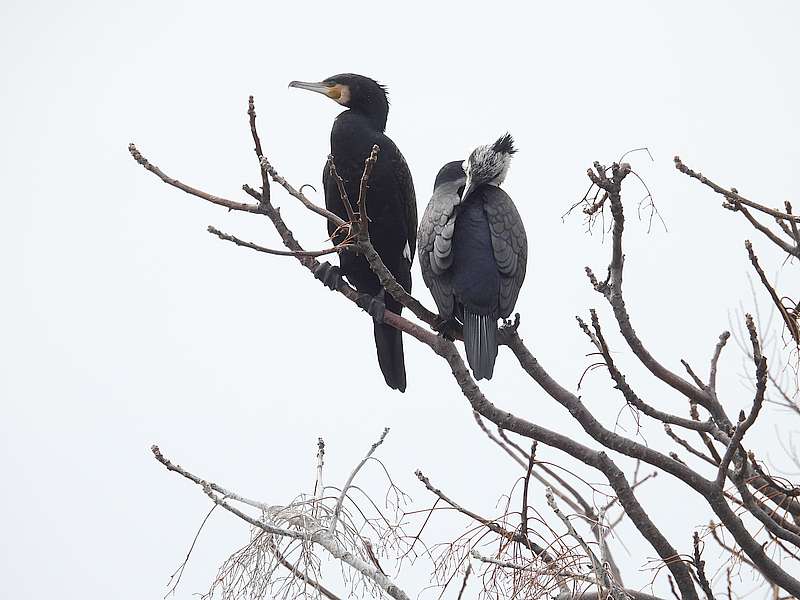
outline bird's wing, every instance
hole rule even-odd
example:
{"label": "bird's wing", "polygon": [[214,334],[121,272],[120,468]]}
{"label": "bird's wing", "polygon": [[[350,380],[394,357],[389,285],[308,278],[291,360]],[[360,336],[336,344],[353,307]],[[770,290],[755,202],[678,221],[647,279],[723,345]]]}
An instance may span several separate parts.
{"label": "bird's wing", "polygon": [[418,219],[416,197],[412,177],[408,166],[402,154],[397,150],[394,160],[396,160],[392,170],[395,175],[397,188],[400,193],[404,211],[406,228],[408,237],[409,261],[413,262],[414,255],[416,250]]}
{"label": "bird's wing", "polygon": [[496,187],[491,187],[486,190],[485,211],[489,222],[493,251],[497,267],[501,275],[499,306],[500,317],[507,318],[512,312],[525,277],[528,251],[526,232],[521,218],[510,197],[502,190]]}
{"label": "bird's wing", "polygon": [[[335,182],[331,179],[328,162],[326,161],[323,171],[322,182],[323,180],[323,192],[325,196],[326,209],[336,212],[335,207],[341,203],[333,201],[340,198],[338,187]],[[337,225],[326,219],[328,233],[334,243],[340,243],[345,237],[339,234],[334,240],[334,234],[337,229]]]}
{"label": "bird's wing", "polygon": [[453,292],[449,268],[453,261],[452,243],[456,214],[456,208],[460,201],[458,190],[458,183],[442,185],[436,189],[423,215],[419,229],[419,244],[420,262],[423,278],[437,305],[440,315],[447,318],[453,314]]}

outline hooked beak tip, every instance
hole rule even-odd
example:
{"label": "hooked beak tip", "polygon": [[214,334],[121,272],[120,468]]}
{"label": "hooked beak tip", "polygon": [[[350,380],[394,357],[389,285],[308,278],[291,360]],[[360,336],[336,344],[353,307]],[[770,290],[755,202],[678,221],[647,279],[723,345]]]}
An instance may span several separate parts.
{"label": "hooked beak tip", "polygon": [[295,81],[297,80],[289,82],[288,87],[290,88],[294,88],[306,90],[322,94],[328,96],[332,86],[322,82],[311,82]]}
{"label": "hooked beak tip", "polygon": [[461,202],[463,202],[469,195],[472,191],[473,191],[474,187],[473,183],[468,179],[464,188],[464,190],[461,196]]}

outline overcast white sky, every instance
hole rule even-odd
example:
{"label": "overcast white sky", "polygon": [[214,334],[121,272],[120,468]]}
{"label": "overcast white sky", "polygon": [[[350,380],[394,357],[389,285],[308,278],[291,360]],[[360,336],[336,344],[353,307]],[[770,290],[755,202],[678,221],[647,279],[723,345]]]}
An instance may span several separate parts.
{"label": "overcast white sky", "polygon": [[[703,373],[718,334],[728,326],[728,311],[751,304],[743,240],[749,236],[773,273],[782,260],[708,191],[673,170],[672,156],[772,206],[794,197],[800,183],[797,4],[792,2],[645,2],[451,3],[4,2],[0,5],[2,225],[0,240],[0,468],[5,492],[0,497],[0,576],[6,598],[159,598],[209,505],[198,489],[164,471],[150,456],[150,443],[208,478],[277,504],[312,486],[316,436],[327,439],[329,480],[340,481],[385,425],[393,429],[380,455],[421,507],[430,501],[412,475],[418,466],[453,496],[489,513],[520,472],[483,437],[442,363],[410,339],[406,343],[409,389],[404,396],[386,389],[374,359],[369,320],[305,275],[292,260],[267,257],[220,242],[204,231],[208,224],[275,247],[279,239],[265,222],[225,212],[160,183],[129,159],[129,141],[170,175],[216,193],[242,199],[241,184],[259,182],[245,115],[247,95],[255,94],[265,148],[274,165],[294,184],[318,183],[337,106],[317,95],[286,89],[291,79],[318,80],[343,70],[367,74],[389,85],[392,103],[387,130],[409,160],[421,213],[440,165],[509,130],[520,148],[505,185],[525,220],[531,251],[527,280],[518,304],[525,339],[552,374],[574,390],[590,350],[573,317],[597,306],[608,333],[616,332],[610,312],[584,280],[584,265],[604,271],[610,246],[585,234],[580,218],[559,217],[586,189],[585,169],[595,160],[611,161],[628,149],[648,145],[656,162],[641,154],[629,157],[653,192],[670,232],[637,222],[631,207],[645,192],[628,182],[627,295],[634,322],[654,353],[673,368],[685,357]],[[561,408],[518,373],[508,352],[501,352],[494,380],[481,387],[494,402],[549,427],[583,437]],[[708,521],[700,499],[681,492],[663,474],[639,493],[677,548],[689,551],[691,530]],[[219,515],[207,527],[177,595],[181,599],[206,589],[220,560],[247,538],[247,530],[231,518]],[[684,411],[684,405],[628,359],[621,338],[609,335],[633,384],[658,407]],[[324,224],[276,189],[272,194],[302,241],[312,248],[324,240]],[[653,574],[637,570],[654,554],[631,527],[620,530],[631,557],[616,546],[630,585],[644,585]],[[611,424],[623,404],[603,372],[595,371],[582,398]],[[731,348],[723,363],[725,402],[733,412],[749,404],[749,393],[739,385],[740,355]],[[762,456],[781,458],[774,428],[784,416],[771,407],[753,437]],[[356,361],[366,364],[359,386],[331,395],[326,388]],[[398,579],[412,595],[424,588],[423,572]],[[663,432],[653,428],[647,443],[668,449]],[[415,292],[431,305],[415,264]],[[554,450],[540,449],[540,456],[573,466]],[[377,474],[365,473],[364,486],[379,485]],[[787,268],[780,275],[791,292],[792,275]],[[546,511],[540,488],[535,502]]]}

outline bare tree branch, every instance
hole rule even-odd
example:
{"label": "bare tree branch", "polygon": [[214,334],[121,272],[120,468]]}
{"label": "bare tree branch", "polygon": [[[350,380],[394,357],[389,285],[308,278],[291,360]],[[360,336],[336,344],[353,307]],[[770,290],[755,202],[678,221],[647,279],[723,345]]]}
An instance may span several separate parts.
{"label": "bare tree branch", "polygon": [[208,232],[225,241],[231,242],[237,245],[268,254],[279,256],[296,257],[320,257],[325,255],[334,254],[343,249],[350,246],[346,244],[323,250],[315,251],[286,251],[276,250],[260,246],[254,243],[245,241],[231,235],[225,233],[212,226],[208,226]]}
{"label": "bare tree branch", "polygon": [[211,194],[190,186],[168,176],[156,166],[149,162],[139,151],[132,142],[128,147],[129,151],[136,162],[168,184],[189,194],[226,208],[233,211],[239,211],[257,214],[262,212],[258,205],[237,202],[218,196]]}
{"label": "bare tree branch", "polygon": [[693,558],[693,563],[700,584],[706,596],[707,600],[714,600],[714,595],[709,582],[706,576],[705,569],[705,562],[701,558],[700,540],[697,532],[693,532],[693,547],[694,551]]}
{"label": "bare tree branch", "polygon": [[297,529],[285,529],[254,518],[226,502],[227,493],[221,497],[214,490],[222,489],[202,479],[170,461],[164,457],[157,446],[153,446],[152,451],[156,459],[170,471],[176,472],[200,486],[204,492],[213,502],[251,525],[269,534],[301,540],[307,540],[322,547],[334,558],[342,562],[371,580],[390,596],[398,600],[409,600],[407,594],[375,566],[368,563],[345,548],[331,531],[314,523],[309,516],[293,522]]}
{"label": "bare tree branch", "polygon": [[799,221],[800,217],[772,209],[752,201],[740,195],[735,188],[727,190],[718,185],[707,178],[700,173],[688,168],[677,155],[674,159],[676,169],[692,178],[696,179],[713,190],[717,193],[724,196],[729,202],[737,202],[779,219],[790,221]]}
{"label": "bare tree branch", "polygon": [[374,453],[377,448],[382,444],[389,432],[388,426],[383,431],[377,442],[373,443],[366,455],[355,468],[351,473],[343,487],[336,505],[332,519],[328,527],[329,533],[333,533],[335,531],[338,519],[341,512],[343,501],[358,472]]}
{"label": "bare tree branch", "polygon": [[[445,589],[457,573],[465,573],[458,598],[464,594],[471,567],[468,554],[486,536],[498,535],[501,551],[496,558],[475,557],[493,568],[491,585],[502,586],[497,569],[511,572],[511,597],[558,589],[560,595],[567,594],[566,577],[603,588],[574,597],[587,599],[610,593],[613,597],[651,600],[655,597],[622,588],[621,577],[606,542],[609,531],[626,515],[656,552],[684,600],[698,598],[697,584],[710,600],[717,575],[707,576],[697,533],[694,537],[693,554],[679,554],[634,494],[634,489],[653,475],[638,479],[639,460],[673,476],[670,481],[701,495],[736,545],[726,545],[712,527],[711,534],[732,559],[755,571],[773,586],[799,596],[800,584],[780,563],[780,557],[796,556],[789,546],[800,546],[800,528],[788,519],[800,522],[800,488],[770,475],[743,444],[745,434],[760,415],[769,381],[785,396],[770,372],[751,316],[746,316],[755,367],[753,405],[748,415],[741,414],[734,427],[717,394],[718,364],[730,334],[723,332],[712,354],[707,384],[682,360],[688,380],[667,368],[652,355],[635,331],[622,293],[624,213],[621,192],[624,179],[634,171],[628,163],[615,163],[608,167],[596,162],[587,173],[592,184],[579,204],[590,223],[610,211],[612,248],[607,278],[601,282],[587,266],[586,272],[594,288],[606,298],[628,348],[654,377],[665,383],[689,405],[689,419],[659,409],[635,392],[619,369],[596,312],[591,310],[591,325],[578,320],[618,390],[632,408],[661,423],[674,443],[716,470],[712,480],[701,475],[679,457],[606,428],[579,397],[554,380],[525,345],[519,334],[519,315],[502,328],[498,339],[512,351],[524,371],[584,429],[594,447],[510,413],[490,402],[473,379],[453,341],[436,333],[441,320],[398,284],[373,247],[369,235],[367,204],[370,175],[381,150],[375,145],[365,162],[354,210],[330,156],[327,169],[339,189],[347,215],[347,221],[316,205],[281,177],[266,158],[258,133],[253,97],[248,104],[249,125],[259,163],[262,191],[242,186],[256,204],[236,202],[181,183],[154,166],[132,144],[128,147],[133,159],[168,185],[227,209],[268,216],[287,250],[270,249],[209,227],[209,232],[224,240],[266,254],[294,257],[311,273],[320,265],[315,258],[345,249],[362,254],[386,291],[429,328],[387,310],[383,321],[424,344],[447,365],[483,432],[524,469],[519,529],[512,511],[497,519],[486,519],[452,501],[417,470],[417,478],[438,498],[414,538],[400,533],[401,525],[391,525],[371,499],[364,506],[381,514],[372,521],[347,493],[359,490],[352,480],[382,442],[388,428],[355,468],[336,497],[325,497],[322,479],[322,446],[318,455],[314,496],[282,507],[251,500],[201,479],[169,461],[154,446],[153,453],[164,466],[199,485],[212,502],[239,517],[259,533],[246,549],[255,556],[266,549],[273,557],[264,579],[278,585],[274,570],[280,565],[291,573],[282,580],[308,586],[332,600],[337,597],[319,583],[313,549],[319,547],[390,596],[404,600],[408,595],[383,573],[377,560],[382,548],[360,534],[352,519],[363,519],[362,527],[396,539],[411,539],[405,558],[420,542],[429,556],[433,555],[420,536],[440,501],[478,523],[437,559],[443,575],[436,582]],[[725,197],[724,207],[743,214],[748,223],[787,253],[800,257],[797,217],[787,201],[784,212],[755,203],[689,169],[676,157],[676,168]],[[570,484],[505,435],[507,431],[551,447],[604,474],[615,496],[598,510]],[[271,200],[270,178],[309,210],[333,223],[339,243],[327,250],[304,251]],[[595,575],[582,575],[550,546],[532,542],[540,515],[530,516],[528,502],[531,478],[548,486],[548,501],[579,546],[571,546],[585,568],[587,558]],[[748,241],[748,256],[796,342],[800,343],[797,306],[786,306],[766,277]],[[599,558],[556,505],[556,495],[589,525],[598,543]],[[632,485],[607,450],[638,461]],[[671,430],[673,425],[698,433],[707,452],[701,452]],[[774,231],[756,219],[749,209],[774,217],[780,230]],[[335,290],[356,305],[360,294],[343,282]],[[623,513],[606,526],[606,511],[618,503]],[[499,438],[487,428],[484,418],[498,428]],[[706,421],[700,418],[698,406],[709,412]],[[258,509],[260,519],[244,511]],[[292,552],[299,552],[299,563],[293,563]],[[725,571],[730,595],[730,569]]]}

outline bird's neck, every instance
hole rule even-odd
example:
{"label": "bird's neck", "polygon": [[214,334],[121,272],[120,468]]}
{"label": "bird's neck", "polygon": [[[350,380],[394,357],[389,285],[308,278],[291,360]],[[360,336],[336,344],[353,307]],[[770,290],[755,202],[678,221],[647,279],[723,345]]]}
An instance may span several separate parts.
{"label": "bird's neck", "polygon": [[385,132],[388,115],[388,104],[385,99],[376,99],[359,106],[354,106],[348,109],[343,115],[349,113],[354,116],[360,117],[366,120],[372,128],[381,133]]}

